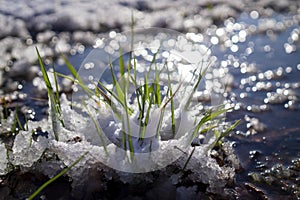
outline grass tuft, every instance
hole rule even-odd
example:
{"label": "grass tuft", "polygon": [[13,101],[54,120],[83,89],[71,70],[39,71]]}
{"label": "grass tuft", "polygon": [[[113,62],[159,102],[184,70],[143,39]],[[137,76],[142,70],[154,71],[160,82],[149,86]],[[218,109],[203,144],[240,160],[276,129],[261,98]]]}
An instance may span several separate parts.
{"label": "grass tuft", "polygon": [[[108,89],[106,85],[99,81],[95,85],[95,90],[89,89],[79,75],[76,70],[67,59],[64,55],[63,57],[68,68],[74,78],[58,73],[53,69],[56,92],[54,96],[53,89],[38,51],[37,52],[45,83],[47,88],[52,110],[54,110],[56,115],[60,116],[61,112],[58,89],[58,85],[56,77],[57,75],[71,80],[79,85],[85,92],[88,98],[94,100],[97,104],[101,101],[110,107],[122,125],[122,143],[125,150],[129,150],[131,156],[131,160],[134,160],[135,147],[133,144],[133,136],[131,124],[133,114],[137,114],[137,120],[140,126],[138,140],[143,142],[151,117],[159,117],[155,136],[157,139],[160,135],[165,111],[168,105],[170,105],[171,123],[171,131],[174,138],[176,132],[175,107],[174,98],[184,83],[180,81],[175,91],[172,88],[170,73],[166,62],[164,66],[167,70],[167,90],[166,94],[162,94],[161,87],[160,72],[156,60],[159,50],[154,54],[149,66],[149,71],[145,72],[144,77],[138,79],[137,74],[137,62],[133,52],[133,28],[132,30],[132,49],[126,66],[125,63],[126,61],[121,48],[119,50],[119,69],[114,69],[113,62],[109,61],[109,68],[111,75],[113,85],[113,89]],[[222,139],[226,136],[238,125],[239,121],[237,121],[223,132],[219,133],[218,130],[217,119],[233,108],[226,109],[222,105],[204,113],[199,121],[195,117],[195,126],[192,130],[190,143],[201,134],[211,131],[215,132],[216,139],[212,146],[221,145]],[[192,99],[194,94],[197,90],[202,79],[211,63],[209,62],[203,67],[204,60],[194,72],[195,81],[184,105],[183,112],[188,112],[191,106]],[[82,100],[83,107],[89,115],[95,126],[105,150],[108,154],[104,138],[104,134],[89,110],[87,104]],[[134,112],[134,105],[130,103],[128,92],[131,88],[135,88],[135,101],[131,102],[137,102],[138,113]],[[159,109],[159,116],[151,116],[155,109]],[[184,169],[192,156],[191,154],[187,162],[184,167]],[[150,141],[150,149],[152,149],[152,141]],[[55,134],[57,141],[58,136]],[[192,154],[195,150],[193,149]]]}

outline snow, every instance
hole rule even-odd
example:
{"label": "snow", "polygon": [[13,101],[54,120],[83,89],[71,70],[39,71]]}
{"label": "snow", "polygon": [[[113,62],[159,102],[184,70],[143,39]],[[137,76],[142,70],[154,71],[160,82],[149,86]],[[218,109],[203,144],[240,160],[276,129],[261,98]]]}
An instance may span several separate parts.
{"label": "snow", "polygon": [[1,156],[0,163],[0,175],[4,175],[8,172],[7,169],[8,163],[7,154],[7,150],[4,143],[0,142],[0,158]]}
{"label": "snow", "polygon": [[48,146],[48,140],[44,137],[38,137],[37,141],[34,141],[30,132],[24,131],[20,131],[16,137],[14,141],[13,152],[13,159],[12,163],[15,165],[20,165],[24,167],[30,167],[37,161],[38,161]]}
{"label": "snow", "polygon": [[[184,131],[175,138],[163,141],[160,137],[156,139],[152,137],[146,138],[153,141],[153,152],[150,153],[138,148],[144,148],[148,145],[140,146],[138,139],[133,142],[136,151],[133,159],[130,153],[119,147],[104,135],[106,143],[107,154],[100,140],[95,128],[87,116],[82,115],[75,110],[70,108],[70,102],[63,93],[61,98],[62,112],[65,119],[65,129],[58,124],[59,135],[60,141],[55,141],[53,134],[51,118],[40,122],[34,122],[28,121],[29,131],[20,131],[15,139],[12,151],[13,159],[9,161],[14,165],[27,168],[34,167],[50,177],[52,177],[64,166],[69,166],[77,160],[82,155],[86,152],[89,152],[81,161],[68,172],[73,181],[72,185],[75,193],[80,191],[88,182],[88,176],[96,169],[100,168],[104,170],[103,176],[108,177],[113,173],[117,173],[122,182],[138,183],[144,180],[147,175],[142,173],[157,170],[164,175],[166,166],[176,166],[182,169],[185,164],[187,157],[192,152],[192,147],[189,146],[190,136],[190,127],[192,118],[187,115],[192,113],[181,113],[186,116],[181,119],[184,125],[179,131]],[[209,185],[208,191],[215,193],[220,193],[228,181],[233,179],[235,167],[230,166],[222,167],[217,164],[216,160],[210,157],[209,152],[209,144],[204,144],[196,147],[195,151],[186,169],[194,172],[187,177],[195,183],[200,182]],[[103,105],[95,115],[99,114],[102,118],[99,124],[112,124],[113,119],[107,107]],[[181,177],[176,174],[165,181],[165,187],[169,187],[173,188],[175,183],[181,181]],[[32,137],[32,130],[39,128],[48,131],[48,138],[39,135],[35,141]],[[194,188],[179,187],[176,191],[180,197],[189,190],[191,196],[197,195]],[[5,174],[6,167],[9,160],[3,159],[0,165],[0,173]],[[103,132],[116,132],[118,126],[104,126]],[[0,144],[0,155],[6,159],[6,150],[4,144]],[[53,154],[58,157],[60,161],[52,160]],[[81,138],[80,142],[73,139],[77,137]],[[48,157],[49,162],[41,155]],[[227,145],[228,152],[232,148]],[[232,160],[234,160],[234,156],[231,151]],[[130,172],[135,174],[129,176]],[[235,159],[235,163],[239,162]],[[154,181],[153,178],[148,179]]]}

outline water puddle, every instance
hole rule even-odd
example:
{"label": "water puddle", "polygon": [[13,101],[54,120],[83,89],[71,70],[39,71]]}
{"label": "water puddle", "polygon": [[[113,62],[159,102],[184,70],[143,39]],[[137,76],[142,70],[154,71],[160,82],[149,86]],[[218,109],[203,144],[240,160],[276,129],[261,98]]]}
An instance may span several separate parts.
{"label": "water puddle", "polygon": [[[294,167],[297,158],[299,160],[300,128],[299,102],[298,100],[300,92],[299,86],[300,82],[299,57],[299,27],[292,23],[293,17],[275,16],[269,19],[261,19],[255,20],[243,13],[233,26],[238,23],[245,24],[250,29],[259,28],[261,23],[270,23],[274,24],[270,28],[265,30],[266,34],[256,33],[249,35],[244,42],[238,42],[237,46],[239,50],[235,53],[230,52],[231,49],[224,52],[220,51],[217,55],[218,59],[235,57],[232,59],[225,59],[224,63],[229,63],[232,65],[229,71],[234,74],[234,82],[231,97],[237,108],[235,111],[227,115],[228,119],[236,119],[241,118],[243,121],[238,128],[237,135],[233,135],[229,140],[234,141],[235,151],[241,161],[243,169],[236,177],[237,184],[247,190],[258,194],[261,192],[271,198],[281,196],[286,198],[290,196],[299,198],[299,179],[294,177],[299,177],[299,165],[297,168],[290,176],[284,175],[284,170],[278,171],[278,176],[270,175],[274,167],[279,165],[287,170]],[[283,24],[291,25],[277,32],[274,27],[283,26]],[[260,180],[252,178],[256,176],[261,176]],[[274,181],[265,181],[272,178]],[[274,184],[277,180],[280,184]],[[231,41],[235,40],[233,35]]]}

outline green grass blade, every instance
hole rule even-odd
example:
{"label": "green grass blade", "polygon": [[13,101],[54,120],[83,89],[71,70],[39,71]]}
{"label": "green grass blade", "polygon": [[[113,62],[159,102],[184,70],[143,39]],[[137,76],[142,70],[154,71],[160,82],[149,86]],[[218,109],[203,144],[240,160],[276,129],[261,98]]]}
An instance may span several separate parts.
{"label": "green grass blade", "polygon": [[195,147],[194,147],[187,160],[184,165],[183,169],[181,170],[184,171],[185,170],[189,162],[192,157],[193,154],[195,150]]}
{"label": "green grass blade", "polygon": [[[174,105],[174,101],[172,97],[171,102],[171,117],[172,133],[174,137],[175,135],[175,118],[174,109],[175,111]],[[167,67],[168,79],[168,88],[170,96],[171,97],[173,95],[172,90],[171,84],[170,75],[168,68]]]}
{"label": "green grass blade", "polygon": [[[113,85],[115,86],[117,95],[115,98],[118,99],[119,102],[123,102],[121,104],[125,106],[124,97],[124,93],[122,92],[126,89],[124,88],[122,89],[118,82],[114,72],[113,69],[111,62],[110,64],[110,68],[113,81]],[[122,84],[123,86],[121,87],[124,87],[124,84]],[[123,81],[123,76],[122,79]]]}
{"label": "green grass blade", "polygon": [[84,106],[86,110],[94,125],[100,138],[102,144],[106,153],[108,154],[106,143],[105,142],[103,134],[104,136],[104,134],[101,129],[99,125],[95,119],[94,118],[92,114],[87,107],[88,106],[84,103],[86,102],[82,102],[82,103]]}
{"label": "green grass blade", "polygon": [[131,75],[132,63],[131,65],[132,57],[132,51],[130,51],[129,56],[127,67],[127,71],[126,82],[126,92],[129,91],[131,83],[130,81]]}
{"label": "green grass blade", "polygon": [[135,159],[134,148],[133,144],[132,137],[131,135],[128,135],[128,140],[130,153],[131,159],[134,160]]}
{"label": "green grass blade", "polygon": [[123,57],[122,53],[122,49],[120,47],[119,50],[119,56],[120,54],[119,59],[119,64],[121,77],[123,77],[125,73],[125,66]]}
{"label": "green grass blade", "polygon": [[59,140],[57,130],[57,121],[58,119],[61,123],[62,122],[59,115],[61,114],[60,111],[61,110],[58,110],[56,105],[58,104],[59,100],[60,99],[56,99],[53,93],[53,89],[49,78],[47,74],[46,70],[41,57],[37,48],[36,47],[37,56],[38,54],[38,59],[41,69],[44,81],[46,85],[49,99],[50,99],[51,114],[52,122],[52,126],[55,138],[57,141]]}
{"label": "green grass blade", "polygon": [[144,78],[144,85],[139,88],[138,87],[139,92],[141,95],[141,99],[142,103],[141,107],[141,111],[140,111],[138,119],[142,121],[143,117],[144,119],[144,114],[147,100],[149,99],[149,88],[148,81],[148,77],[145,73]]}
{"label": "green grass blade", "polygon": [[[90,98],[94,93],[86,86],[77,72],[77,70],[75,68],[68,60],[64,55],[62,55],[63,59],[64,59],[65,63],[72,75],[76,81],[73,80],[73,82],[77,82],[80,86]],[[66,78],[67,78],[67,76],[63,76]],[[60,76],[62,75],[61,73]]]}
{"label": "green grass blade", "polygon": [[[150,102],[147,110],[144,123],[140,126],[141,133],[140,134],[140,139],[142,139],[143,141],[147,127],[149,120],[150,116],[150,112],[152,107],[154,96],[153,91],[150,96],[151,96],[150,98]],[[142,120],[141,121],[142,123]]]}
{"label": "green grass blade", "polygon": [[69,61],[66,56],[62,55],[62,57],[66,65],[73,76],[74,78],[79,80],[79,82],[80,82],[84,83],[83,82],[78,74],[76,69],[75,68]]}
{"label": "green grass blade", "polygon": [[206,122],[211,121],[222,114],[227,112],[227,111],[231,109],[221,109],[219,108],[215,111],[210,111],[204,115],[204,116],[199,122],[195,128],[192,135],[191,141],[193,141],[193,140],[199,133],[199,129],[202,128],[200,127],[206,123]]}
{"label": "green grass blade", "polygon": [[144,104],[148,99],[149,101],[150,94],[149,90],[148,77],[146,74],[144,77],[145,82],[144,85],[144,92],[143,90],[144,94]]}
{"label": "green grass blade", "polygon": [[133,59],[133,74],[134,80],[136,83],[136,58],[135,57],[131,58]]}
{"label": "green grass blade", "polygon": [[[59,91],[57,78],[56,71],[54,65],[54,63],[52,66],[54,78],[55,83],[56,95],[56,99],[59,99]],[[59,105],[60,107],[60,103],[59,101]]]}
{"label": "green grass blade", "polygon": [[159,75],[156,65],[155,68],[155,99],[156,99],[155,103],[159,106],[161,105],[161,93],[160,88]]}
{"label": "green grass blade", "polygon": [[159,115],[159,120],[156,130],[156,137],[157,139],[160,134],[160,132],[161,128],[164,115],[165,109],[165,108],[164,106],[161,110],[160,117]]}
{"label": "green grass blade", "polygon": [[110,105],[112,105],[112,101],[111,100],[106,94],[100,87],[96,86],[96,90],[97,96],[100,100],[100,96],[102,96],[106,102]]}
{"label": "green grass blade", "polygon": [[189,110],[188,109],[190,105],[191,99],[192,101],[193,96],[196,91],[199,84],[203,77],[203,76],[206,72],[207,68],[204,69],[203,74],[202,71],[201,73],[202,69],[201,67],[199,74],[199,76],[196,82],[190,95],[185,106],[185,110]]}
{"label": "green grass blade", "polygon": [[61,118],[61,114],[62,114],[60,101],[58,84],[56,71],[55,70],[54,64],[52,65],[55,84],[56,91],[56,95],[55,97],[56,103],[55,105],[56,109],[60,116],[59,120],[64,128],[65,126],[64,122]]}
{"label": "green grass blade", "polygon": [[150,113],[152,106],[154,97],[152,96],[154,96],[152,92],[150,96],[150,101],[147,111],[145,121],[145,125],[147,126],[149,121]]}
{"label": "green grass blade", "polygon": [[212,148],[216,145],[218,145],[221,140],[225,137],[236,127],[237,127],[241,120],[237,120],[236,122],[229,127],[226,131],[222,132],[213,144],[210,148]]}
{"label": "green grass blade", "polygon": [[[120,54],[119,59],[120,74],[121,80],[120,78],[121,84],[121,88],[123,93],[127,92],[126,91],[126,81],[127,81],[129,80],[125,80],[125,67],[124,60],[122,52],[122,50],[123,49],[119,48],[119,56]],[[128,69],[130,72],[130,58],[129,60],[127,71]],[[128,76],[127,79],[129,78]],[[129,72],[128,74],[130,74]]]}
{"label": "green grass blade", "polygon": [[138,93],[141,98],[141,107],[138,119],[141,120],[144,118],[145,102],[146,104],[145,96],[142,90],[143,90],[144,86],[143,88],[141,87],[137,89],[137,95]]}
{"label": "green grass blade", "polygon": [[155,65],[156,61],[156,58],[160,50],[160,46],[158,50],[158,51],[153,54],[153,57],[150,64],[150,70],[147,72],[150,73],[151,69],[152,66]]}
{"label": "green grass blade", "polygon": [[36,190],[33,194],[28,197],[28,200],[32,200],[43,190],[49,185],[59,178],[60,177],[67,173],[70,170],[84,158],[88,153],[87,151],[86,153],[85,153],[81,156],[73,163],[67,168],[62,171],[58,174],[46,182]]}
{"label": "green grass blade", "polygon": [[144,140],[145,133],[146,131],[146,127],[142,121],[140,122],[139,131],[139,140],[142,141]]}
{"label": "green grass blade", "polygon": [[[136,99],[137,97],[138,107],[141,114],[142,109],[141,102],[140,103],[141,99],[141,95],[140,91],[138,87],[137,80],[137,70],[136,68],[137,66],[135,57],[132,58],[134,62],[133,69],[133,77],[130,75],[132,83],[134,84],[135,90],[137,96]],[[134,53],[131,54],[134,55]]]}
{"label": "green grass blade", "polygon": [[75,77],[73,78],[69,76],[56,72],[56,76],[57,75],[61,77],[65,78],[72,81],[72,82],[77,83],[80,87],[84,89],[85,93],[91,98],[95,93],[85,85],[83,84],[85,83],[81,82],[77,79]]}
{"label": "green grass blade", "polygon": [[136,97],[138,105],[138,106],[139,111],[143,110],[142,109],[140,100],[141,94],[136,81],[134,78],[135,77],[130,76],[130,79],[135,88]]}
{"label": "green grass blade", "polygon": [[201,130],[199,134],[200,135],[206,133],[211,130],[219,126],[215,125],[211,125],[213,126],[208,126],[208,127]]}
{"label": "green grass blade", "polygon": [[134,25],[135,21],[134,23],[134,18],[133,9],[131,12],[131,21],[130,25],[131,33],[131,51],[133,51],[134,45]]}
{"label": "green grass blade", "polygon": [[227,136],[229,133],[230,132],[236,127],[237,127],[241,120],[237,120],[234,124],[229,127],[226,131],[222,133],[220,137],[222,138]]}
{"label": "green grass blade", "polygon": [[[127,98],[125,94],[124,96],[125,108],[126,120],[125,118],[127,125],[127,129],[128,133],[127,133],[129,148],[132,161],[134,158],[134,148],[132,138],[132,134],[130,124],[130,117],[129,117],[127,101],[126,98],[127,100]],[[126,94],[126,92],[124,93]]]}
{"label": "green grass blade", "polygon": [[[123,131],[122,132],[122,137],[123,145],[125,152],[127,149],[127,135],[125,131]],[[124,130],[125,126],[124,128],[124,124],[122,124],[122,129]]]}
{"label": "green grass blade", "polygon": [[[129,107],[126,106],[124,100],[120,99],[119,96],[118,96],[112,91],[108,89],[105,85],[100,82],[97,83],[107,92],[111,95],[121,104],[124,109],[127,109],[127,111],[129,114],[130,116],[133,112],[133,110]],[[113,101],[110,100],[111,104],[108,104],[112,107],[110,108],[116,108],[116,105],[113,104]]]}
{"label": "green grass blade", "polygon": [[15,116],[15,118],[20,129],[20,130],[24,130],[23,126],[21,124],[18,114],[18,107],[16,107]]}
{"label": "green grass blade", "polygon": [[97,84],[94,82],[93,83],[95,87],[95,93],[96,97],[100,100],[101,96],[104,96],[102,95],[101,95],[101,91],[104,93],[106,93],[102,90],[100,89],[102,88],[99,88]]}
{"label": "green grass blade", "polygon": [[137,67],[136,59],[137,58],[133,57],[134,65],[134,69],[133,67],[134,73],[134,80],[136,83],[137,77],[137,71],[136,67]]}
{"label": "green grass blade", "polygon": [[37,48],[36,46],[36,50],[38,57],[38,59],[41,69],[45,84],[46,84],[47,89],[51,91],[52,93],[53,89],[51,83],[48,76],[44,65],[41,57]]}
{"label": "green grass blade", "polygon": [[159,107],[164,108],[165,108],[169,102],[173,99],[179,90],[182,84],[182,82],[181,82],[174,93],[173,93],[171,97],[170,95],[170,98],[161,106]]}

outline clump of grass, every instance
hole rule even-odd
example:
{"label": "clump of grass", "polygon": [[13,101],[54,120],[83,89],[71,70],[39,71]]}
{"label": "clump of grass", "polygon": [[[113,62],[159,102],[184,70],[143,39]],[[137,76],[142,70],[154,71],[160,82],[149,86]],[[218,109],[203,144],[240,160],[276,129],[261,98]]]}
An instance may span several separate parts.
{"label": "clump of grass", "polygon": [[[167,92],[162,96],[160,74],[161,73],[156,66],[156,57],[158,52],[153,55],[153,60],[151,61],[149,70],[144,75],[143,84],[139,87],[139,81],[137,77],[137,68],[136,59],[131,51],[129,60],[126,66],[121,48],[119,51],[119,74],[114,70],[112,62],[108,63],[114,89],[108,89],[106,85],[99,81],[92,83],[96,86],[93,90],[87,87],[72,64],[64,57],[65,63],[74,78],[56,72],[53,66],[53,70],[56,91],[55,93],[48,76],[44,65],[37,48],[36,49],[45,84],[46,84],[51,110],[52,126],[56,139],[58,142],[57,119],[64,128],[64,125],[59,98],[57,75],[71,80],[82,88],[89,100],[92,99],[98,104],[105,104],[112,109],[122,125],[122,143],[124,150],[130,152],[131,160],[135,159],[136,148],[133,143],[133,135],[130,123],[137,108],[138,115],[137,119],[140,126],[139,133],[139,140],[142,146],[151,117],[151,113],[154,109],[158,109],[159,116],[154,116],[159,118],[158,123],[155,128],[155,139],[160,138],[162,124],[164,120],[164,114],[168,106],[169,110],[171,127],[170,131],[175,138],[176,131],[175,106],[175,97],[182,86],[181,82],[176,89],[172,88],[170,73],[166,63],[164,64],[167,74]],[[211,131],[215,133],[215,141],[209,145],[209,149],[222,145],[222,140],[238,125],[239,120],[234,123],[223,131],[218,131],[219,125],[212,122],[232,108],[225,109],[223,105],[216,108],[207,110],[200,119],[199,121],[195,121],[195,127],[193,128],[189,139],[190,143],[201,134]],[[106,153],[109,154],[104,138],[104,133],[89,109],[91,108],[97,111],[97,107],[93,105],[88,104],[83,100],[81,103],[94,124]],[[79,162],[88,153],[85,153],[71,165],[60,173],[45,183],[27,199],[33,199],[46,187],[58,178],[66,173]],[[208,65],[202,70],[202,66],[184,107],[184,111],[189,111],[194,93],[197,91],[199,84],[206,72]],[[137,107],[131,104],[128,101],[130,88],[134,88],[136,96]],[[194,147],[187,159],[184,165],[183,170],[185,169],[191,159],[196,147]],[[149,152],[151,153],[152,149],[152,137],[150,140]],[[21,125],[17,118],[15,123]],[[152,84],[149,80],[153,80]]]}
{"label": "clump of grass", "polygon": [[[59,99],[57,75],[71,80],[79,85],[83,90],[89,99],[93,99],[99,105],[103,103],[109,106],[119,121],[122,125],[122,144],[124,149],[130,151],[133,159],[135,151],[132,139],[132,135],[139,135],[139,141],[143,144],[149,123],[151,119],[151,114],[155,109],[159,109],[159,120],[156,128],[156,139],[160,136],[162,124],[164,120],[164,115],[166,107],[170,108],[170,115],[171,131],[174,138],[176,132],[175,105],[174,99],[181,87],[183,83],[178,83],[178,87],[174,92],[171,86],[171,79],[169,70],[166,63],[164,64],[167,74],[167,93],[162,96],[160,75],[162,71],[158,70],[156,58],[160,48],[153,54],[153,58],[150,64],[149,70],[144,73],[143,84],[139,86],[141,80],[137,78],[137,67],[136,60],[132,49],[127,65],[121,48],[119,50],[119,69],[115,70],[112,62],[109,63],[109,68],[114,89],[108,89],[105,84],[98,81],[93,83],[96,87],[93,89],[88,88],[76,70],[64,55],[63,57],[66,65],[71,73],[73,78],[67,76],[63,74],[57,73],[53,67],[54,77],[56,92],[54,91],[37,48],[38,58],[50,101],[52,125],[56,140],[59,140],[57,130],[57,120],[64,127]],[[213,130],[217,139],[211,146],[221,145],[222,139],[240,122],[238,121],[221,133],[217,130],[218,125],[211,123],[216,119],[231,109],[226,109],[221,106],[211,109],[205,112],[199,121],[195,121],[195,125],[190,136],[190,143],[199,135]],[[190,108],[192,99],[210,63],[208,63],[206,67],[200,66],[200,70],[194,72],[194,76],[197,77],[191,91],[188,95],[184,108],[184,112],[188,112]],[[97,112],[97,108],[86,104],[83,99],[82,103],[83,107],[92,120],[98,133],[105,151],[107,151],[105,142],[103,137],[104,133],[87,107],[92,108]],[[138,113],[137,119],[140,128],[138,134],[132,132],[131,123],[134,114],[136,114],[136,108]],[[130,88],[134,88],[136,96],[137,107],[131,104],[128,101]],[[119,74],[115,73],[119,70]]]}
{"label": "clump of grass", "polygon": [[[84,90],[88,96],[101,96],[103,100],[102,102],[110,106],[118,117],[122,124],[123,130],[123,145],[124,149],[134,153],[134,147],[132,143],[132,135],[130,126],[130,122],[134,109],[128,102],[128,91],[130,87],[134,87],[136,92],[136,96],[138,112],[138,118],[140,125],[139,141],[144,141],[145,134],[150,118],[151,109],[156,108],[160,109],[160,113],[158,126],[156,128],[156,137],[159,136],[164,115],[165,109],[169,103],[170,104],[171,120],[171,126],[173,135],[175,135],[175,128],[176,124],[174,111],[175,112],[174,98],[181,85],[180,83],[176,91],[172,91],[170,75],[167,67],[168,83],[167,82],[168,90],[164,100],[161,99],[160,83],[159,76],[160,73],[155,65],[156,63],[155,59],[156,55],[152,56],[155,58],[151,62],[149,71],[144,74],[144,84],[138,88],[138,81],[136,75],[136,62],[134,57],[130,57],[134,62],[133,66],[128,61],[128,66],[125,66],[123,55],[120,55],[119,60],[119,70],[121,78],[118,82],[117,77],[111,61],[109,65],[113,83],[115,90],[108,89],[102,82],[96,82],[100,85],[94,92],[86,87],[73,66],[67,63],[67,65],[73,76],[79,84]],[[198,136],[216,128],[218,126],[214,125],[207,126],[205,125],[217,118],[231,109],[224,109],[221,105],[217,108],[208,110],[196,125],[191,136],[190,142]],[[207,67],[199,72],[198,77],[194,85],[183,110],[188,111],[194,94],[207,69]],[[216,135],[217,139],[216,144],[220,144],[222,139],[238,124],[238,121],[229,128],[220,134],[216,130]],[[155,66],[154,71],[153,83],[149,83],[151,66]],[[118,103],[121,106],[117,106]]]}
{"label": "clump of grass", "polygon": [[[133,67],[129,59],[128,64],[126,67],[121,49],[120,51],[119,64],[120,77],[122,77],[118,82],[117,75],[113,67],[112,62],[110,62],[109,66],[115,91],[109,89],[102,83],[98,81],[98,85],[95,90],[89,89],[84,83],[74,67],[70,64],[68,60],[64,57],[66,65],[72,74],[73,78],[57,73],[58,75],[71,80],[79,84],[80,87],[84,90],[88,97],[93,99],[96,101],[100,101],[110,106],[121,122],[122,120],[124,133],[123,142],[124,147],[127,151],[127,142],[129,142],[129,150],[134,153],[131,137],[132,135],[129,121],[132,115],[134,110],[128,102],[128,91],[130,86],[135,88],[139,114],[138,119],[140,123],[140,138],[141,142],[144,138],[147,126],[149,122],[150,114],[152,108],[156,107],[160,108],[160,114],[159,124],[157,128],[157,137],[159,136],[160,126],[163,120],[163,115],[166,107],[170,102],[172,131],[173,135],[175,134],[175,113],[174,101],[173,99],[176,94],[177,93],[172,91],[170,75],[167,67],[168,77],[168,86],[167,99],[163,105],[162,104],[159,75],[160,73],[155,66],[153,78],[154,83],[150,84],[149,81],[149,76],[151,71],[151,67],[156,65],[155,61],[156,53],[151,62],[149,71],[144,74],[144,86],[138,87],[136,72],[136,59],[130,55],[130,58],[135,62]],[[211,110],[207,111],[203,118],[197,123],[192,134],[191,141],[200,134],[207,132],[212,129],[217,128],[214,126],[209,126],[200,131],[204,124],[211,121],[230,110],[219,107],[215,110]],[[197,88],[205,73],[207,68],[202,71],[200,70],[197,81],[195,83],[186,103],[185,108],[186,112],[188,110],[193,96],[197,89]],[[52,104],[59,104],[59,100],[58,95],[54,96],[52,95],[53,91],[47,77],[47,73],[44,71],[43,75],[48,89],[48,94]],[[218,144],[225,135],[215,133],[219,137]],[[56,113],[60,115],[60,109],[55,109]],[[235,122],[234,127],[238,124]],[[131,69],[133,70],[133,74],[131,73]],[[117,104],[121,104],[121,108]],[[96,129],[100,132],[100,128]],[[103,134],[99,134],[100,138]],[[122,110],[125,111],[122,115]],[[43,70],[45,68],[41,65]],[[178,91],[181,84],[177,89]]]}

